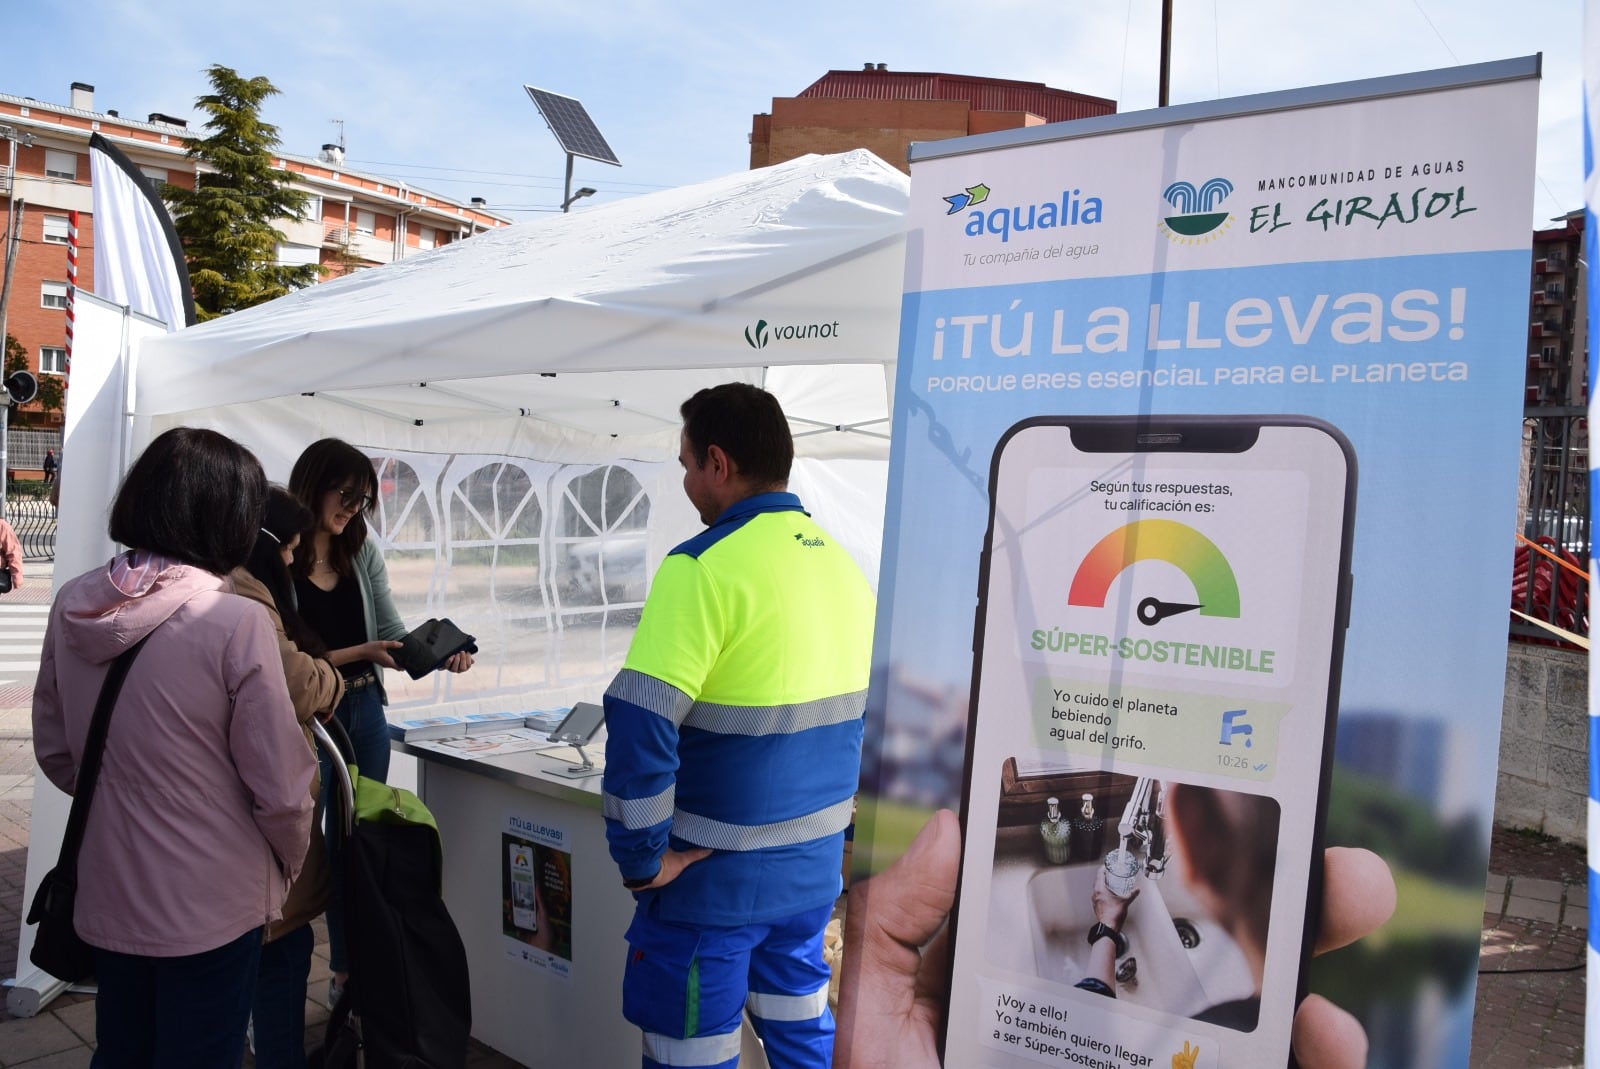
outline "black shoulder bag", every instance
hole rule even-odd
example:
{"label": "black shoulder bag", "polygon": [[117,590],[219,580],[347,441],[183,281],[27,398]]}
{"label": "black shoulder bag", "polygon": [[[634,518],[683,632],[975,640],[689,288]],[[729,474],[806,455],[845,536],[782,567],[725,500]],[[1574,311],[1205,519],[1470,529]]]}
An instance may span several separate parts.
{"label": "black shoulder bag", "polygon": [[148,640],[148,634],[121,654],[112,664],[103,683],[92,718],[78,772],[75,791],[57,865],[44,876],[32,902],[25,922],[38,925],[30,956],[32,963],[61,980],[76,983],[94,974],[95,949],[80,939],[74,925],[78,857],[109,727],[110,714],[132,663]]}

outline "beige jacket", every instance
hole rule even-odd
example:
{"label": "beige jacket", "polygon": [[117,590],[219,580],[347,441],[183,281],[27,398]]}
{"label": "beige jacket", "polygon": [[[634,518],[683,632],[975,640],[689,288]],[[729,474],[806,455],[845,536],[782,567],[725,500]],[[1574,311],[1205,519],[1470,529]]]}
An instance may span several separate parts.
{"label": "beige jacket", "polygon": [[[308,722],[315,716],[331,713],[342,697],[344,686],[342,674],[326,660],[304,653],[286,635],[280,615],[268,589],[246,569],[240,567],[230,574],[234,592],[264,606],[275,631],[288,690],[308,745],[317,749]],[[269,942],[311,921],[326,908],[331,890],[330,875],[321,828],[321,813],[319,805],[303,869],[291,887],[283,908],[282,919],[269,924],[264,938]],[[314,802],[320,799],[320,776],[319,772],[313,775],[310,792]]]}

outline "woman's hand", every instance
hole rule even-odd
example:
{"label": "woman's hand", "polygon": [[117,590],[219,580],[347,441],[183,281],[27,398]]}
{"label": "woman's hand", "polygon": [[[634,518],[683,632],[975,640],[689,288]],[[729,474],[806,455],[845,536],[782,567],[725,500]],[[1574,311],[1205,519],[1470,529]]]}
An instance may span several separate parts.
{"label": "woman's hand", "polygon": [[442,666],[446,670],[456,673],[465,672],[473,666],[474,660],[471,654],[466,651],[460,651],[446,659]]}
{"label": "woman's hand", "polygon": [[389,651],[400,648],[403,644],[396,640],[373,640],[362,644],[331,651],[326,657],[332,665],[339,666],[359,661],[368,661],[378,666],[389,669],[395,669],[399,667]]}

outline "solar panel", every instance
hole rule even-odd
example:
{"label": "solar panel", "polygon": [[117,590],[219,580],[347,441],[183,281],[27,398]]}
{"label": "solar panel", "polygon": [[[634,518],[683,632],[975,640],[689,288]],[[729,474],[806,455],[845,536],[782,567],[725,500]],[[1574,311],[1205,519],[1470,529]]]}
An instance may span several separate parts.
{"label": "solar panel", "polygon": [[578,99],[526,85],[525,89],[567,154],[620,166],[620,162]]}

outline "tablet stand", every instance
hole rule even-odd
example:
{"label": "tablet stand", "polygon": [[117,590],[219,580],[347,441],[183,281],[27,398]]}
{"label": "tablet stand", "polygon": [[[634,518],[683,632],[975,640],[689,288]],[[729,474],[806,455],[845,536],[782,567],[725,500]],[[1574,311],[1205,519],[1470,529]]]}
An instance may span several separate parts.
{"label": "tablet stand", "polygon": [[577,779],[602,774],[604,769],[595,766],[592,760],[585,750],[584,742],[579,740],[575,737],[562,737],[555,740],[561,742],[569,742],[577,751],[582,759],[582,765],[570,765],[564,768],[551,770],[548,774],[567,778]]}
{"label": "tablet stand", "polygon": [[[594,703],[578,702],[570,709],[567,715],[548,736],[551,742],[574,746],[582,760],[581,764],[550,771],[550,775],[573,779],[579,779],[601,774],[604,770],[596,766],[585,750],[585,745],[593,739],[604,721],[603,707]],[[552,759],[565,760],[550,754],[544,754]]]}

